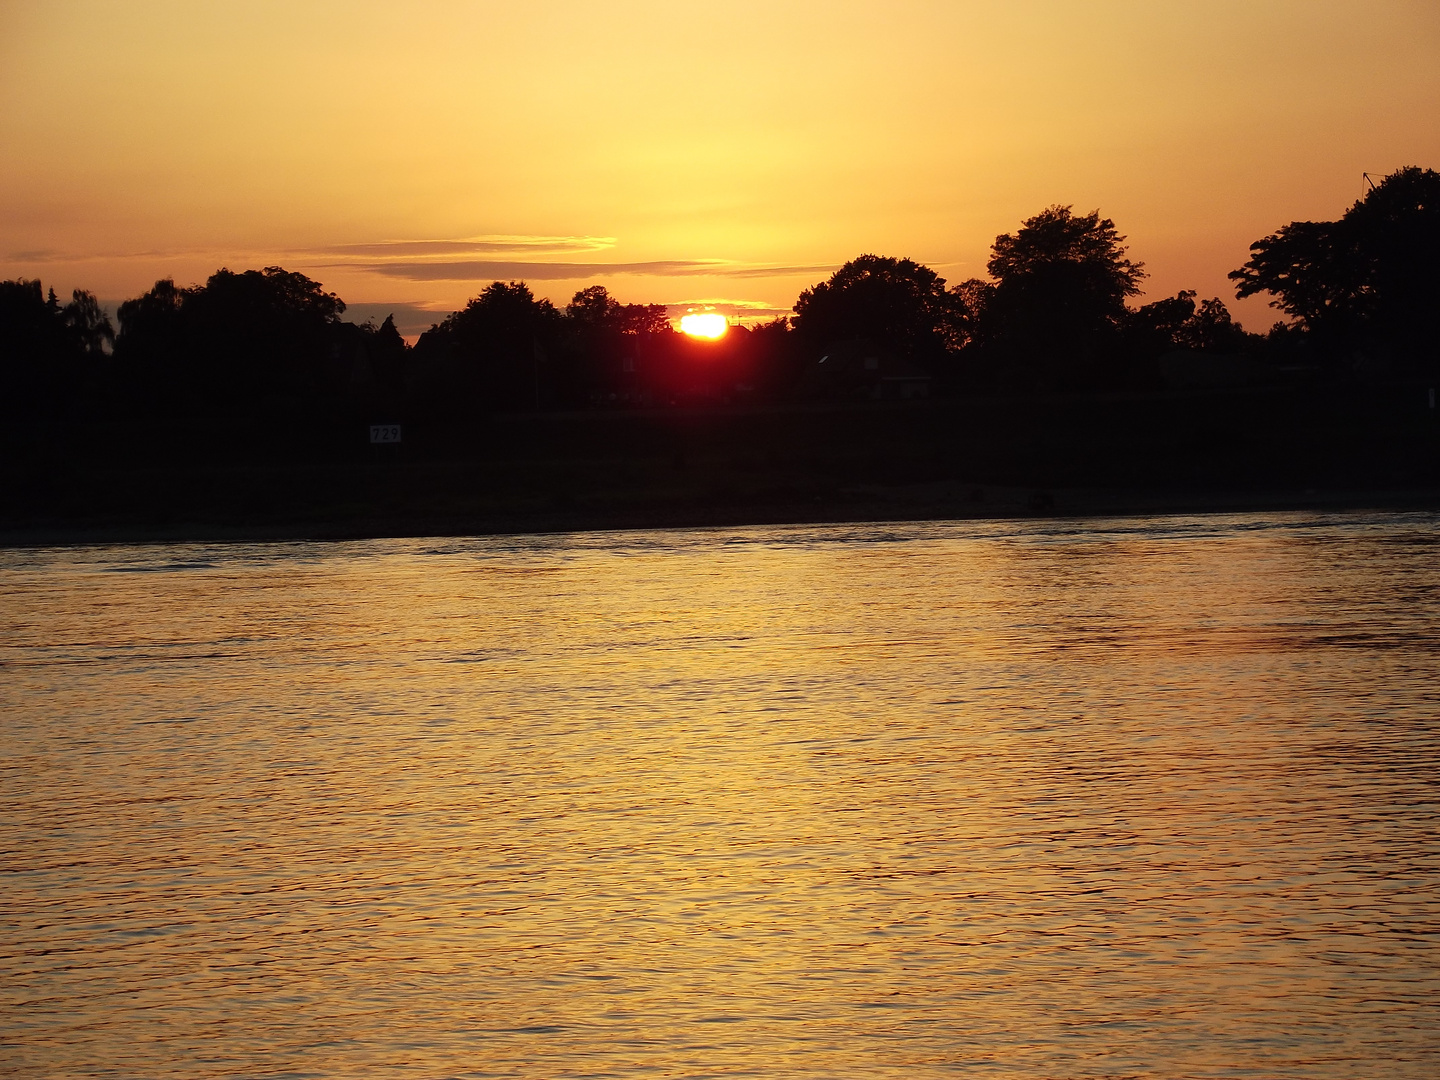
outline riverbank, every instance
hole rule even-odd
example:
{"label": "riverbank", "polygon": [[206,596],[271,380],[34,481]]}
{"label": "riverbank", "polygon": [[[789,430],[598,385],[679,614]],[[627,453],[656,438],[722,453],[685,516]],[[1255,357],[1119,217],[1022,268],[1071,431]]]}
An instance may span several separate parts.
{"label": "riverbank", "polygon": [[940,490],[892,490],[850,494],[812,503],[555,511],[515,514],[426,513],[394,516],[335,515],[328,518],[244,521],[204,519],[42,522],[0,530],[0,547],[40,547],[91,544],[202,543],[354,540],[419,536],[471,536],[536,533],[860,522],[1110,517],[1265,512],[1440,511],[1440,488],[1373,491],[1365,490],[1241,491],[1193,493],[1153,491],[966,489],[947,488]]}
{"label": "riverbank", "polygon": [[820,522],[1224,512],[1250,510],[1440,509],[1440,424],[1417,393],[1393,390],[1271,390],[1222,393],[987,399],[831,406],[519,414],[406,422],[401,445],[371,446],[360,422],[256,426],[240,419],[206,418],[136,425],[116,420],[78,419],[11,430],[5,448],[0,544],[11,546],[99,542],[319,539]]}

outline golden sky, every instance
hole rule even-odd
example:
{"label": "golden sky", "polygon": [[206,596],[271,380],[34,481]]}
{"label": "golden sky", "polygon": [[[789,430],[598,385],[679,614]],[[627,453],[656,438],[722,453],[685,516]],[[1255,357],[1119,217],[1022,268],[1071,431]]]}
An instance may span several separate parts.
{"label": "golden sky", "polygon": [[522,278],[559,303],[586,284],[603,283],[624,302],[714,303],[757,312],[788,309],[800,290],[862,251],[918,259],[953,281],[982,275],[992,239],[1053,202],[1110,215],[1148,268],[1151,297],[1186,287],[1225,297],[1256,330],[1273,320],[1261,299],[1236,306],[1224,274],[1246,260],[1248,243],[1293,219],[1337,217],[1362,191],[1361,173],[1440,164],[1440,4],[1432,0],[1006,0],[833,0],[425,2],[0,0],[0,277],[39,277],[62,294],[82,286],[111,301],[137,294],[163,275],[186,285],[215,271],[279,264],[314,276],[361,311],[420,306],[438,315],[406,314],[427,324],[497,278]]}

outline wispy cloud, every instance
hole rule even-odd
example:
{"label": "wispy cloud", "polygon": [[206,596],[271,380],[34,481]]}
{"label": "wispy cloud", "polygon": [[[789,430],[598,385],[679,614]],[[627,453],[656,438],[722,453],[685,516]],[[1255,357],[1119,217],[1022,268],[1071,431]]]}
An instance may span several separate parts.
{"label": "wispy cloud", "polygon": [[620,275],[671,277],[723,277],[745,279],[778,277],[831,272],[834,266],[782,266],[762,267],[738,265],[720,260],[657,260],[621,263],[484,260],[449,261],[399,260],[355,265],[369,272],[416,281],[485,281],[502,279],[553,280],[578,280]]}
{"label": "wispy cloud", "polygon": [[830,274],[839,268],[834,264],[825,264],[821,265],[759,266],[731,266],[722,272],[722,276],[740,279],[751,279],[796,276],[803,274]]}
{"label": "wispy cloud", "polygon": [[[14,253],[10,260],[21,263],[152,261],[166,263],[207,259],[217,266],[243,267],[280,264],[319,276],[325,271],[370,274],[413,282],[487,283],[493,280],[563,281],[592,282],[620,276],[684,279],[697,278],[752,280],[829,275],[835,265],[764,265],[709,258],[618,261],[574,257],[611,251],[617,244],[615,237],[560,235],[486,235],[445,239],[401,239],[314,246],[284,250],[200,248],[80,254],[41,250]],[[735,316],[783,314],[783,310],[732,310],[715,307]],[[408,318],[415,324],[423,317],[415,313]]]}
{"label": "wispy cloud", "polygon": [[670,303],[665,305],[670,318],[677,319],[686,314],[695,311],[712,311],[744,321],[749,320],[767,320],[779,316],[792,314],[792,309],[773,306],[764,302],[732,299],[709,299]]}
{"label": "wispy cloud", "polygon": [[315,256],[353,256],[359,258],[372,258],[507,254],[572,254],[603,251],[614,247],[616,239],[609,237],[575,236],[489,236],[461,239],[417,240],[396,240],[368,243],[346,244],[298,250],[291,254]]}
{"label": "wispy cloud", "polygon": [[282,263],[294,260],[351,259],[361,262],[378,260],[515,254],[571,256],[610,250],[617,243],[614,237],[537,235],[496,235],[452,239],[396,240],[300,247],[287,249],[213,246],[111,251],[65,251],[46,249],[12,252],[2,256],[10,261],[27,262],[80,262],[136,260],[170,260],[204,258],[224,262]]}
{"label": "wispy cloud", "polygon": [[367,271],[387,276],[420,281],[450,280],[455,281],[473,281],[502,279],[563,280],[589,278],[610,275],[651,275],[660,276],[700,273],[713,264],[691,260],[669,260],[623,263],[474,260],[470,261],[401,261],[374,263],[364,266]]}
{"label": "wispy cloud", "polygon": [[222,249],[206,247],[115,251],[62,251],[50,249],[44,250],[12,252],[3,257],[8,260],[21,262],[74,263],[153,261],[169,261],[205,258],[223,262],[228,260],[233,262],[248,258],[261,261],[267,259],[274,262],[275,252],[258,252],[239,249]]}
{"label": "wispy cloud", "polygon": [[44,249],[40,250],[20,251],[8,253],[5,257],[6,261],[25,263],[46,263],[54,261],[61,257],[60,253],[53,250]]}
{"label": "wispy cloud", "polygon": [[[660,259],[637,261],[576,260],[573,256],[611,250],[617,243],[616,238],[590,236],[494,235],[464,238],[417,240],[398,239],[378,242],[345,244],[294,252],[317,270],[342,269],[419,282],[483,282],[500,279],[523,279],[535,281],[597,280],[613,276],[767,278],[831,272],[832,266],[772,266],[738,263],[721,259]],[[467,254],[477,258],[455,258]]]}

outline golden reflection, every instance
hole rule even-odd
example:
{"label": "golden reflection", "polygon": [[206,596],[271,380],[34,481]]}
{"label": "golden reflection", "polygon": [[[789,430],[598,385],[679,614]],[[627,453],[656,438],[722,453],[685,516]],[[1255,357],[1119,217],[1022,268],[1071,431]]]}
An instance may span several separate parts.
{"label": "golden reflection", "polygon": [[[1345,1076],[1359,1060],[1414,1078],[1434,1034],[1416,1019],[1440,988],[1432,951],[1417,946],[1440,913],[1428,792],[1435,754],[1429,640],[1396,636],[1390,598],[1440,586],[1429,542],[1357,535],[1325,548],[1280,525],[1191,532],[1126,524],[1127,534],[1047,537],[1010,525],[766,529],[272,547],[77,549],[54,553],[42,571],[0,567],[10,620],[4,761],[0,806],[21,869],[7,896],[0,1031],[43,1075],[84,1075],[94,1067],[167,1079],[206,1071],[186,1055],[202,1043],[239,1075],[271,1067],[350,1076],[398,1058],[429,1075],[718,1074],[929,1078],[969,1061],[1018,1077],[1260,1068],[1272,1075]],[[1327,1074],[1324,1041],[1339,1030],[1346,1050]]]}

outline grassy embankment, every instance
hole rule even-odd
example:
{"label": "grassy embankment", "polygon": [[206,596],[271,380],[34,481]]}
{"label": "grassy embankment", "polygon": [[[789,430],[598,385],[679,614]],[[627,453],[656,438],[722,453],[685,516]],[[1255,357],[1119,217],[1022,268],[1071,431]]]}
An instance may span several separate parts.
{"label": "grassy embankment", "polygon": [[826,406],[495,415],[464,423],[408,422],[399,446],[370,446],[364,424],[258,427],[242,420],[200,419],[166,425],[94,419],[9,427],[1,470],[0,542],[13,544],[112,540],[427,535],[688,525],[1357,506],[1440,507],[1440,423],[1419,389],[1271,389],[1207,393],[993,398]]}

